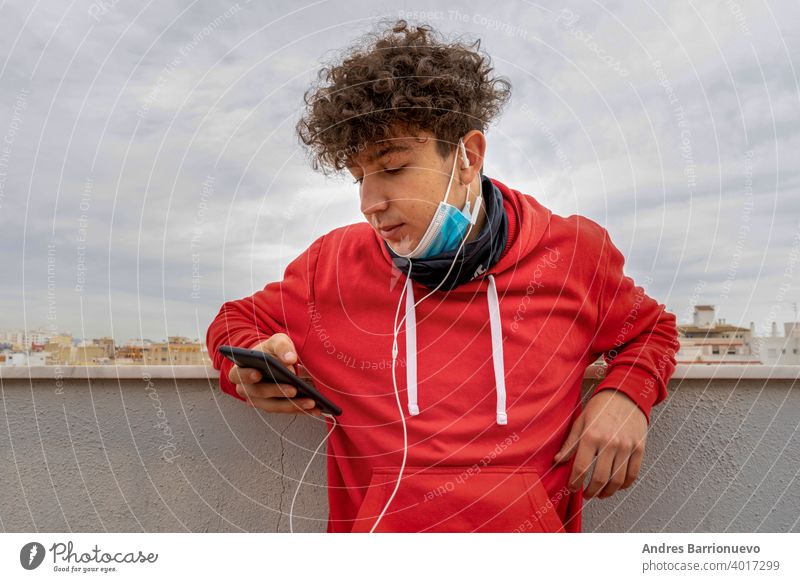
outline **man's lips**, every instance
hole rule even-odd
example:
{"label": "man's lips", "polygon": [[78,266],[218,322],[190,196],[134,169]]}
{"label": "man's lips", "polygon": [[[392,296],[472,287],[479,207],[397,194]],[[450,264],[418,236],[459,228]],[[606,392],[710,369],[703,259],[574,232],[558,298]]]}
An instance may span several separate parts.
{"label": "man's lips", "polygon": [[397,238],[401,228],[404,223],[399,223],[394,225],[390,225],[386,227],[378,228],[378,232],[382,238],[393,239]]}

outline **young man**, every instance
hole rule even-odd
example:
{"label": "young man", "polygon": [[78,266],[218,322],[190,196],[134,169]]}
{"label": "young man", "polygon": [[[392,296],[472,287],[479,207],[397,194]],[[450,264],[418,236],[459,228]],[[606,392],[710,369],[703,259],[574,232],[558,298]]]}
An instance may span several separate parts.
{"label": "young man", "polygon": [[[390,30],[369,37],[321,74],[319,83],[306,94],[307,110],[298,124],[299,136],[312,153],[315,169],[348,170],[357,183],[365,222],[338,228],[319,238],[287,267],[283,278],[250,297],[225,303],[208,330],[207,340],[223,391],[267,411],[321,416],[310,400],[296,397],[293,387],[261,383],[258,371],[235,367],[216,352],[222,344],[265,350],[312,379],[316,387],[345,411],[330,428],[328,447],[329,532],[394,531],[580,531],[582,497],[606,497],[632,484],[639,474],[652,406],[664,400],[678,345],[675,317],[623,274],[624,258],[598,223],[576,215],[560,217],[526,195],[481,172],[488,145],[484,131],[509,97],[509,83],[493,76],[490,61],[475,44],[445,43],[428,27],[412,27],[400,20]],[[585,368],[603,354],[607,373],[582,409],[581,386]]]}

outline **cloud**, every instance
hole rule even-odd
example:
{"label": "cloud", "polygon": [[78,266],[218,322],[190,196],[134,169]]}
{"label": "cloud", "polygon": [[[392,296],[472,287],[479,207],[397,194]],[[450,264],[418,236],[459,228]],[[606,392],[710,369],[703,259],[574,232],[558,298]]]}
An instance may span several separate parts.
{"label": "cloud", "polygon": [[[304,92],[320,64],[374,25],[377,18],[419,13],[442,32],[477,37],[515,89],[508,109],[488,133],[487,173],[536,198],[559,214],[582,213],[606,226],[627,257],[630,272],[653,277],[652,291],[682,314],[699,280],[708,281],[696,303],[723,303],[726,318],[763,321],[770,308],[770,290],[781,278],[798,227],[798,82],[793,57],[800,47],[800,11],[791,0],[764,5],[758,3],[566,4],[554,9],[524,2],[499,6],[473,1],[454,8],[443,3],[329,2],[300,7],[289,2],[216,4],[163,2],[145,7],[130,3],[5,3],[0,10],[0,54],[7,56],[0,78],[0,140],[16,127],[6,158],[0,198],[0,269],[12,275],[0,279],[1,328],[46,324],[48,244],[55,248],[58,326],[91,336],[113,333],[121,340],[132,336],[159,337],[209,321],[223,300],[243,296],[280,277],[286,264],[317,237],[335,227],[361,221],[357,189],[346,180],[327,179],[311,172],[293,130]],[[195,261],[203,273],[201,300],[187,300]],[[739,265],[729,293],[721,289],[737,256]],[[83,291],[75,291],[81,263],[87,266]],[[81,300],[95,316],[79,320]],[[14,113],[21,94],[25,106]]]}

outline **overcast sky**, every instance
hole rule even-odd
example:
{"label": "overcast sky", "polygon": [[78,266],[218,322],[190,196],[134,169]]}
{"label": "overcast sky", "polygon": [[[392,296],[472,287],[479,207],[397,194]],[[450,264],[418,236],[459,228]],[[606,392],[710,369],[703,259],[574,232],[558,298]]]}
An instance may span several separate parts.
{"label": "overcast sky", "polygon": [[0,329],[55,327],[80,337],[153,338],[180,335],[201,338],[223,301],[248,295],[281,276],[285,265],[317,237],[338,226],[362,221],[356,186],[348,179],[325,178],[311,170],[293,132],[304,92],[321,63],[384,17],[403,17],[433,25],[444,33],[478,38],[513,86],[513,97],[501,119],[489,129],[486,173],[534,197],[559,215],[580,214],[604,225],[627,259],[625,272],[686,323],[695,304],[715,304],[718,317],[765,333],[771,321],[794,320],[793,302],[800,302],[800,13],[797,1],[594,2],[403,2],[391,1],[249,2],[24,2],[0,2]]}

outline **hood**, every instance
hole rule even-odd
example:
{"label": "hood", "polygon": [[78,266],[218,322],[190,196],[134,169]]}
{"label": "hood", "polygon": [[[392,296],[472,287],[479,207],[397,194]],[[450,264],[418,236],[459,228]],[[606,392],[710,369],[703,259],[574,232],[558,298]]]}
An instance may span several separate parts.
{"label": "hood", "polygon": [[[451,293],[466,292],[473,293],[483,286],[486,279],[487,315],[490,325],[496,398],[496,424],[501,425],[507,424],[504,357],[501,312],[495,277],[514,267],[522,258],[536,249],[548,229],[552,212],[532,197],[511,189],[497,179],[489,178],[501,192],[508,221],[508,237],[504,251],[497,262],[481,275],[449,291],[430,291],[419,300],[415,300],[412,280],[407,277],[400,298],[401,303],[405,294],[405,316],[395,330],[392,353],[393,361],[398,356],[397,336],[404,320],[406,328],[406,352],[407,408],[410,415],[420,414],[417,398],[416,306],[433,293]],[[385,258],[395,271],[399,272],[379,235],[375,233]]]}

